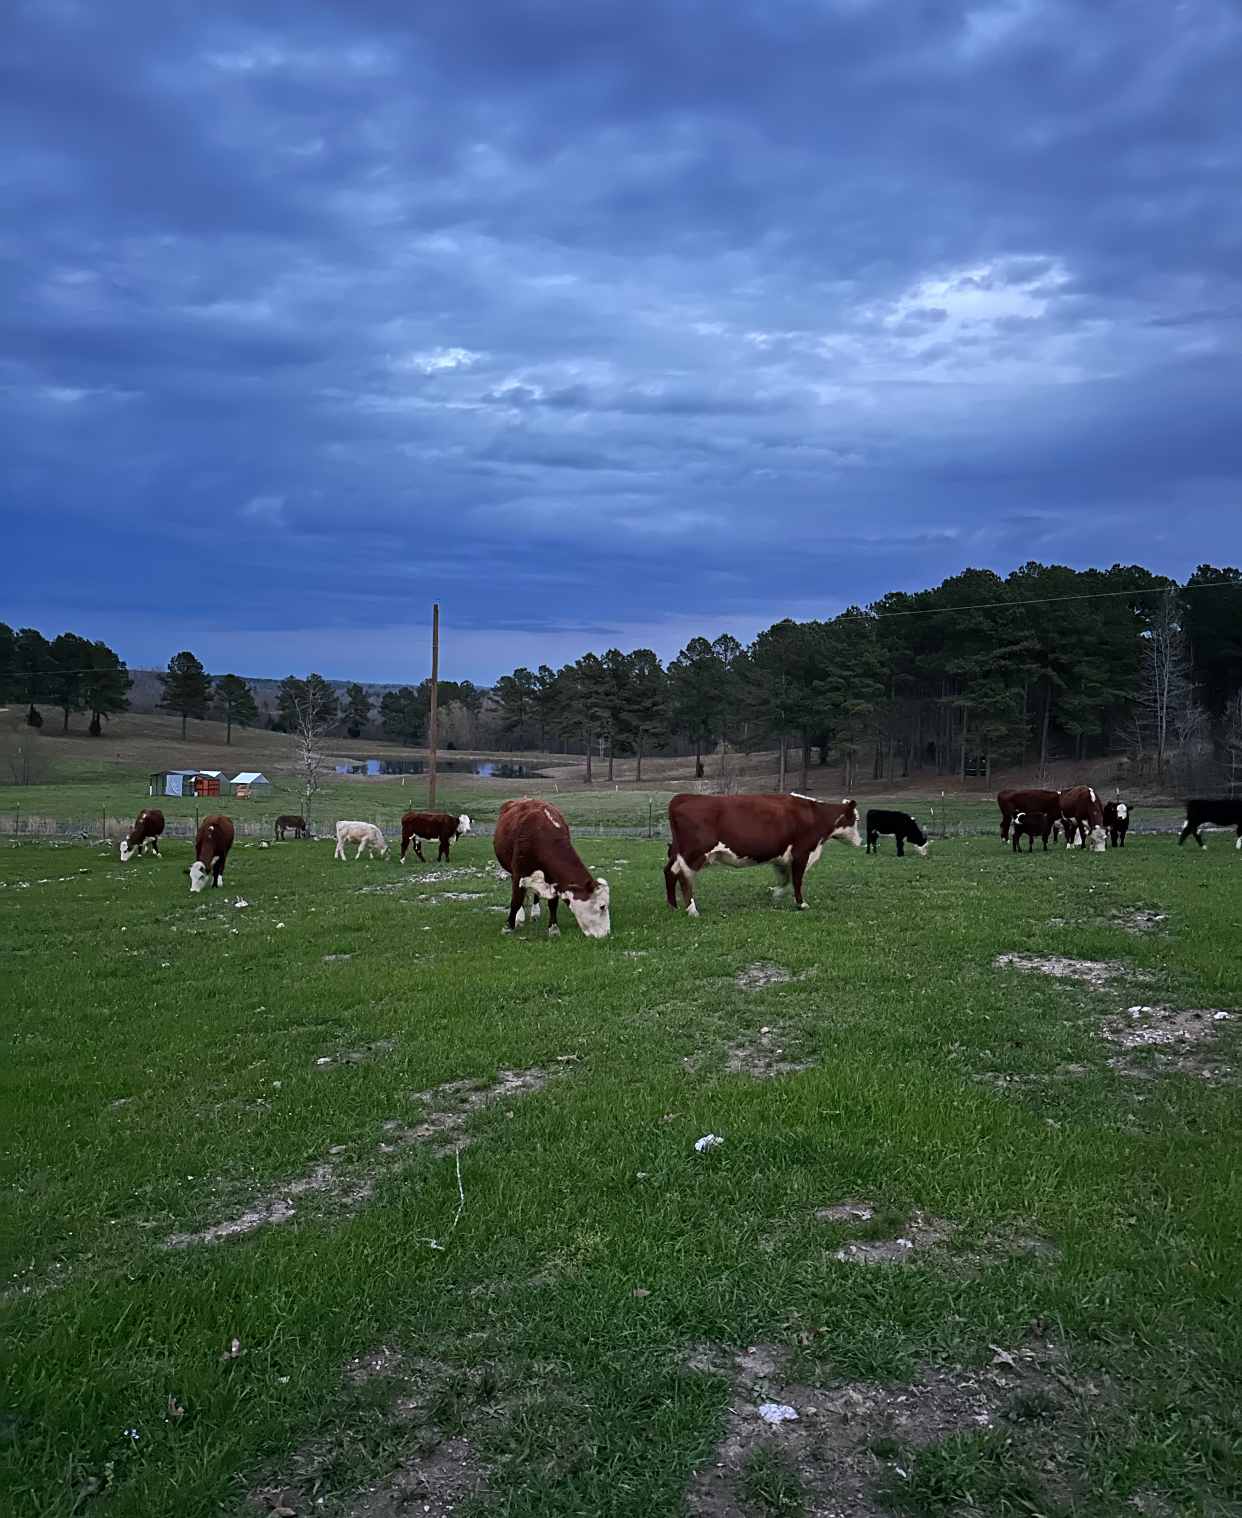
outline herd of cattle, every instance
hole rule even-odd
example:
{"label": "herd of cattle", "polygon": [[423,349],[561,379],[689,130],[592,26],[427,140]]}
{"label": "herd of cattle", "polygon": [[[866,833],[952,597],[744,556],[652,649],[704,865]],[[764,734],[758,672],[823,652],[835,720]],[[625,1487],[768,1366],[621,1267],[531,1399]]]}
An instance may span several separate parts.
{"label": "herd of cattle", "polygon": [[[855,801],[833,803],[798,794],[704,795],[682,793],[669,802],[670,843],[664,872],[668,905],[675,910],[679,887],[687,914],[698,916],[693,887],[699,871],[715,863],[738,867],[771,864],[779,898],[791,885],[796,906],[804,910],[803,878],[830,840],[862,846]],[[549,932],[556,935],[558,903],[564,900],[584,934],[595,939],[609,934],[609,883],[591,876],[574,847],[565,815],[547,801],[528,797],[502,804],[493,839],[494,854],[513,885],[505,932],[539,915],[541,901],[548,902]],[[1062,832],[1067,848],[1124,847],[1132,810],[1122,799],[1102,803],[1093,787],[1077,786],[1064,790],[1008,790],[998,793],[1002,840],[1018,851],[1024,836],[1030,853],[1038,836],[1046,848]],[[188,871],[192,893],[222,884],[226,860],[235,838],[231,819],[217,814],[203,820],[196,833],[194,860]],[[423,862],[422,840],[438,842],[437,860],[449,860],[451,844],[472,830],[469,816],[409,811],[402,817],[401,863],[411,848]],[[1179,844],[1192,835],[1201,848],[1203,826],[1232,827],[1236,832],[1235,848],[1242,849],[1242,800],[1188,800]],[[931,843],[915,818],[903,812],[871,808],[865,822],[867,852],[875,852],[880,836],[893,836],[900,856],[907,841],[924,857]],[[378,826],[367,821],[338,821],[334,858],[346,860],[346,845],[356,844],[355,860],[365,852],[384,858],[390,848]],[[141,811],[119,851],[123,863],[139,853],[159,854],[159,840],[165,829],[164,813],[154,808]],[[302,816],[281,816],[274,823],[275,838],[310,836]]]}

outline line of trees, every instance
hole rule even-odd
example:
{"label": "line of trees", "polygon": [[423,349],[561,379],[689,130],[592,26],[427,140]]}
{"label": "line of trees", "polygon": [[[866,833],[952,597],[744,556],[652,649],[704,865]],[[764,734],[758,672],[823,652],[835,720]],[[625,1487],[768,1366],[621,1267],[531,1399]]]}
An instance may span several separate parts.
{"label": "line of trees", "polygon": [[1052,759],[1125,752],[1159,779],[1242,746],[1242,570],[1201,565],[1183,587],[1138,565],[1084,571],[1030,561],[1005,577],[971,568],[924,592],[897,592],[828,620],[778,621],[744,647],[730,635],[693,638],[665,668],[650,649],[587,654],[560,669],[520,667],[498,681],[494,693],[500,731],[514,747],[558,745],[585,753],[587,779],[601,756],[612,778],[614,754],[632,753],[637,759],[666,744],[695,750],[697,775],[705,774],[704,753],[775,746],[784,788],[796,753],[800,785],[807,786],[810,765],[840,762],[846,788],[863,775],[879,780],[920,772],[988,776],[999,763],[1023,763],[1042,771]]}
{"label": "line of trees", "polygon": [[35,628],[15,629],[0,622],[0,703],[21,703],[27,707],[25,722],[34,729],[44,726],[43,707],[63,713],[63,731],[69,731],[71,715],[90,712],[88,732],[95,737],[102,735],[102,723],[112,716],[128,709],[132,682],[126,665],[105,642],[88,640],[75,633],[63,633],[50,640]]}

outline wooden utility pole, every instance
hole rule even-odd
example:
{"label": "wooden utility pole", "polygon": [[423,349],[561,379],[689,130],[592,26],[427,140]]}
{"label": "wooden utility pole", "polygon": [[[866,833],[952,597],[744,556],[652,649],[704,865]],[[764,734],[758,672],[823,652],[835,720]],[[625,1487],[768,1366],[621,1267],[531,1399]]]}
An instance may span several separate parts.
{"label": "wooden utility pole", "polygon": [[428,805],[433,808],[436,800],[437,770],[438,720],[439,605],[434,602],[433,609],[431,688],[430,695],[428,793]]}

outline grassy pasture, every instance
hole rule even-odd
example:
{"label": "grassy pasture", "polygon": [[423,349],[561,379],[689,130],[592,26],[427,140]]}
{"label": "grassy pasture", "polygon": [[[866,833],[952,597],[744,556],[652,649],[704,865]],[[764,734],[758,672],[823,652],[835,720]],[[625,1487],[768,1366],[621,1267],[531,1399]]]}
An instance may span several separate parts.
{"label": "grassy pasture", "polygon": [[[451,867],[333,862],[327,843],[237,848],[223,890],[190,897],[185,843],[122,868],[114,852],[83,844],[0,844],[5,1357],[0,1422],[0,1511],[24,1515],[249,1513],[595,1515],[826,1513],[1222,1514],[1242,1511],[1242,1146],[1237,1127],[1242,1016],[1210,1022],[1202,1044],[1125,1050],[1100,1032],[1133,1005],[1242,1010],[1237,931],[1242,862],[1220,837],[1204,852],[1142,835],[1121,851],[1012,857],[994,837],[944,841],[925,860],[830,847],[808,879],[809,912],[772,905],[766,871],[705,873],[697,923],[664,907],[658,843],[585,838],[583,857],[613,884],[613,937],[499,933],[506,896],[484,839],[459,844]],[[1072,956],[1107,966],[1100,985],[994,965],[1005,954]],[[768,1430],[753,1416],[764,1397],[797,1406],[799,1420]],[[239,1236],[169,1245],[247,1214],[266,1220]],[[921,1431],[901,1414],[914,1387],[926,1415]],[[822,1211],[865,1200],[871,1217]],[[711,1131],[725,1143],[698,1155],[693,1142]],[[859,1263],[873,1247],[897,1263]]]}

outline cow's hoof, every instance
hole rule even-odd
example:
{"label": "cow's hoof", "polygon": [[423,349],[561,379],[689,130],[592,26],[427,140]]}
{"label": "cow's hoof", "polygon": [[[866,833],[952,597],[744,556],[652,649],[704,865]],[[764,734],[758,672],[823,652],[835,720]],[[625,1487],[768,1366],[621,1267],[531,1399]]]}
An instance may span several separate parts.
{"label": "cow's hoof", "polygon": [[502,935],[511,935],[514,929],[506,924],[501,928]]}
{"label": "cow's hoof", "polygon": [[809,909],[809,903],[804,901],[798,904],[798,909],[803,911]]}
{"label": "cow's hoof", "polygon": [[558,925],[554,924],[550,924],[548,930],[548,937],[559,937],[561,931]]}

